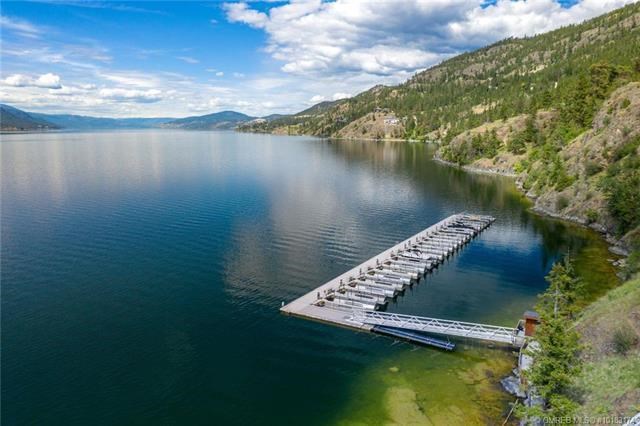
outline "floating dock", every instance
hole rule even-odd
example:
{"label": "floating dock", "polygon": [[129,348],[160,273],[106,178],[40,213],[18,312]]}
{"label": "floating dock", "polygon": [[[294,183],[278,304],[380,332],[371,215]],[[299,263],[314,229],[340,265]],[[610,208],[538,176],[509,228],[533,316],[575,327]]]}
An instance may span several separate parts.
{"label": "floating dock", "polygon": [[341,326],[393,336],[450,350],[454,345],[419,334],[423,332],[473,338],[516,345],[519,330],[486,325],[391,314],[375,312],[385,307],[389,300],[403,293],[404,289],[416,283],[495,221],[493,217],[461,213],[449,217],[370,259],[295,300],[281,307],[281,313]]}

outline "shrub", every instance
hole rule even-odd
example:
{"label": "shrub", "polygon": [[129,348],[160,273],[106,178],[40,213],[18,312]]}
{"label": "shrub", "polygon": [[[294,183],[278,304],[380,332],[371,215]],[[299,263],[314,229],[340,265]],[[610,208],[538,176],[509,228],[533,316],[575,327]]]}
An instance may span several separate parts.
{"label": "shrub", "polygon": [[597,221],[599,217],[599,215],[597,211],[593,209],[588,209],[586,212],[586,217],[589,223],[593,223]]}
{"label": "shrub", "polygon": [[620,225],[620,233],[622,234],[640,225],[640,193],[637,188],[640,188],[640,158],[636,155],[630,155],[621,161],[611,164],[607,171],[607,176],[602,180],[602,185],[607,198],[609,213],[617,220]]}
{"label": "shrub", "polygon": [[631,250],[630,254],[626,260],[625,265],[622,272],[625,279],[629,279],[635,275],[636,273],[640,272],[640,227],[639,227],[629,233],[626,237],[628,240],[628,244]]}
{"label": "shrub", "polygon": [[521,161],[519,161],[514,164],[513,169],[516,174],[519,174],[523,172],[526,168]]}
{"label": "shrub", "polygon": [[517,134],[508,141],[507,147],[508,151],[517,155],[525,153],[526,148],[525,144],[526,142],[522,134]]}
{"label": "shrub", "polygon": [[628,258],[626,259],[625,266],[622,272],[625,279],[629,279],[640,270],[640,250],[636,249],[637,250],[632,251]]}
{"label": "shrub", "polygon": [[561,211],[565,209],[569,205],[569,201],[567,197],[565,195],[561,195],[557,198],[556,203],[556,209],[557,211]]}
{"label": "shrub", "polygon": [[613,342],[614,350],[618,353],[624,355],[637,343],[638,337],[634,331],[627,325],[626,325],[619,328],[614,332],[613,337]]}
{"label": "shrub", "polygon": [[570,176],[563,172],[557,175],[556,183],[555,187],[558,191],[562,191],[572,185],[575,181],[576,180],[574,176]]}
{"label": "shrub", "polygon": [[629,99],[627,98],[623,99],[621,106],[622,109],[626,109],[630,104],[631,103]]}
{"label": "shrub", "polygon": [[603,167],[598,163],[594,161],[590,160],[586,163],[585,167],[585,171],[586,175],[590,177],[602,171]]}
{"label": "shrub", "polygon": [[632,140],[625,143],[617,148],[614,153],[614,160],[617,161],[627,156],[635,153],[640,145],[640,135]]}

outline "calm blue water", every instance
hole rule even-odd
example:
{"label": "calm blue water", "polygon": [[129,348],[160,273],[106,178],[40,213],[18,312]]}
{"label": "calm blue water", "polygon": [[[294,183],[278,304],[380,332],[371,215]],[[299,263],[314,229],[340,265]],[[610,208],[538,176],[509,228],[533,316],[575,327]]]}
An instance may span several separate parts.
{"label": "calm blue water", "polygon": [[570,247],[577,251],[584,241],[560,224],[531,216],[509,179],[472,175],[432,162],[432,147],[416,144],[326,141],[312,138],[208,132],[142,131],[138,132],[2,135],[2,164],[2,412],[3,424],[330,424],[338,420],[352,385],[366,367],[410,348],[385,339],[279,315],[280,303],[294,298],[446,216],[463,210],[496,216],[498,222],[389,310],[441,317],[513,325],[544,286],[543,276],[553,260]]}

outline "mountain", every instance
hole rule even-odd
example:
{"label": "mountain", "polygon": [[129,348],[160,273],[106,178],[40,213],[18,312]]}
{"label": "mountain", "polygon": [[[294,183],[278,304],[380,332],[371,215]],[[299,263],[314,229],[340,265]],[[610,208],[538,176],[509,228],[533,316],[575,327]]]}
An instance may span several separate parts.
{"label": "mountain", "polygon": [[345,100],[339,100],[335,101],[324,101],[314,105],[294,115],[298,117],[312,116],[314,115],[321,114],[328,111],[332,108],[346,102]]}
{"label": "mountain", "polygon": [[232,111],[226,111],[200,116],[189,117],[180,119],[172,118],[116,118],[85,116],[69,114],[49,114],[23,111],[5,104],[0,104],[1,110],[2,130],[12,130],[16,131],[29,130],[46,130],[55,129],[78,130],[93,130],[163,128],[168,128],[198,130],[226,130],[236,128],[239,124],[251,122],[253,120],[264,122],[285,118],[285,115],[275,114],[258,119],[244,114]]}
{"label": "mountain", "polygon": [[97,117],[66,114],[46,114],[29,112],[31,116],[53,123],[60,128],[78,130],[105,129],[129,129],[150,128],[157,127],[161,124],[176,119],[172,118],[115,118]]}
{"label": "mountain", "polygon": [[50,130],[59,128],[56,124],[5,104],[0,104],[0,130],[5,131],[17,131],[40,130]]}
{"label": "mountain", "polygon": [[254,120],[257,117],[253,117],[233,111],[223,111],[221,112],[200,116],[188,117],[167,122],[160,125],[163,128],[171,128],[197,130],[217,130],[234,129],[240,124]]}
{"label": "mountain", "polygon": [[[631,68],[640,42],[638,31],[640,4],[636,3],[577,25],[573,25],[532,37],[507,39],[475,51],[459,55],[415,75],[405,83],[395,86],[377,86],[346,100],[321,103],[297,114],[273,121],[257,130],[269,132],[343,137],[386,138],[390,133],[399,134],[405,139],[438,140],[455,135],[485,123],[529,112],[531,108],[549,108],[558,106],[566,89],[595,63],[605,62]],[[381,126],[362,126],[369,121],[382,119],[373,116],[376,112],[393,125]],[[351,131],[340,133],[350,123]]]}
{"label": "mountain", "polygon": [[[239,124],[237,130],[242,131],[260,133],[291,133],[290,126],[296,126],[302,120],[309,118],[314,118],[322,114],[337,105],[344,102],[344,100],[336,101],[324,101],[314,105],[298,113],[291,115],[284,115],[274,114],[254,120]],[[292,132],[296,134],[299,132]]]}
{"label": "mountain", "polygon": [[277,119],[281,119],[288,116],[289,115],[281,114],[272,114],[270,115],[269,115],[261,117],[263,119],[267,121],[272,121]]}
{"label": "mountain", "polygon": [[157,127],[161,124],[176,119],[172,118],[115,118],[97,117],[66,114],[49,114],[33,112],[26,112],[11,106],[4,104],[0,104],[0,109],[2,126],[2,130],[49,130],[56,129],[79,130],[106,129],[131,129],[150,128]]}

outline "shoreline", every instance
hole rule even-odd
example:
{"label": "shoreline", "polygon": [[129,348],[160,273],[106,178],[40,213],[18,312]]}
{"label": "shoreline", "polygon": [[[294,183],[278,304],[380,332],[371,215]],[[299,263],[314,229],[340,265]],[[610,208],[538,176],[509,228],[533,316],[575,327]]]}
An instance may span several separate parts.
{"label": "shoreline", "polygon": [[[436,153],[433,157],[433,160],[442,164],[464,170],[468,172],[480,174],[491,175],[495,175],[509,177],[514,179],[518,177],[518,174],[511,172],[503,172],[498,170],[492,169],[485,169],[471,166],[467,165],[459,165],[455,163],[445,160],[440,157]],[[519,186],[519,190],[522,190]]]}
{"label": "shoreline", "polygon": [[342,137],[330,136],[325,138],[330,140],[349,141],[356,141],[379,142],[397,142],[414,143],[437,144],[436,142],[430,141],[422,141],[413,139],[393,138],[360,138]]}
{"label": "shoreline", "polygon": [[536,205],[535,202],[537,198],[524,191],[521,185],[517,180],[519,175],[513,172],[505,172],[493,169],[486,169],[465,165],[459,165],[443,159],[435,153],[432,160],[442,164],[460,169],[471,173],[489,175],[494,175],[508,177],[516,180],[515,184],[521,194],[535,204],[529,210],[539,215],[570,222],[570,223],[588,228],[598,233],[603,240],[608,244],[608,248],[610,252],[616,255],[627,258],[631,252],[621,245],[621,240],[610,234],[603,226],[596,223],[590,224],[575,216],[560,214]]}

